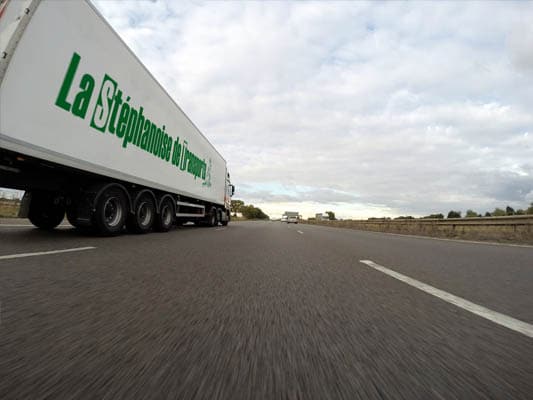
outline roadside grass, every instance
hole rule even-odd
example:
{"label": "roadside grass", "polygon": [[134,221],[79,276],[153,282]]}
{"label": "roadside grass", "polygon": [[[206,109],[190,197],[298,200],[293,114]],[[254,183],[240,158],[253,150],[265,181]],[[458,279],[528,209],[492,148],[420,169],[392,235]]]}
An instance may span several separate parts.
{"label": "roadside grass", "polygon": [[476,241],[523,244],[533,244],[533,216],[515,216],[513,217],[498,217],[449,220],[400,220],[378,221],[353,220],[335,221],[302,221],[303,223],[358,230],[432,237]]}

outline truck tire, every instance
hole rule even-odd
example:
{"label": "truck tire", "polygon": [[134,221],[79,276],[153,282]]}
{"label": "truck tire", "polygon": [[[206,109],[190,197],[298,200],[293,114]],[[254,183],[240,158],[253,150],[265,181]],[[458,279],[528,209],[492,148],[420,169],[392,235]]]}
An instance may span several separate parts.
{"label": "truck tire", "polygon": [[93,206],[91,202],[87,201],[82,195],[78,194],[79,195],[72,196],[66,208],[66,217],[69,223],[81,233],[91,235],[96,233],[91,216]]}
{"label": "truck tire", "polygon": [[126,221],[126,226],[130,232],[141,234],[148,233],[151,229],[156,218],[156,210],[155,205],[151,196],[147,194],[143,194],[138,200],[134,206],[134,213],[129,215]]}
{"label": "truck tire", "polygon": [[209,213],[208,216],[206,225],[209,227],[214,227],[218,225],[218,223],[217,212],[215,208],[212,208]]}
{"label": "truck tire", "polygon": [[97,201],[95,213],[93,215],[93,224],[99,233],[106,236],[116,235],[120,233],[125,223],[128,212],[126,198],[122,191],[116,187],[109,187],[99,197]]}
{"label": "truck tire", "polygon": [[74,210],[70,207],[67,207],[66,214],[67,219],[70,224],[80,233],[84,235],[92,235],[96,234],[95,227],[90,223],[85,222],[81,224],[77,217],[76,210]]}
{"label": "truck tire", "polygon": [[60,202],[55,202],[53,193],[34,192],[30,203],[28,217],[31,223],[37,227],[42,229],[49,230],[53,229],[59,225],[63,221],[65,214],[65,206]]}
{"label": "truck tire", "polygon": [[78,227],[76,212],[75,208],[71,206],[72,207],[67,207],[66,212],[66,216],[67,220],[72,226],[77,227]]}
{"label": "truck tire", "polygon": [[222,226],[227,226],[229,222],[230,218],[230,217],[229,213],[225,213],[227,214],[226,216],[226,220],[222,220],[221,222]]}
{"label": "truck tire", "polygon": [[160,208],[160,212],[156,215],[155,226],[157,231],[161,232],[165,232],[169,231],[173,224],[175,218],[173,205],[171,201],[167,198],[161,203]]}

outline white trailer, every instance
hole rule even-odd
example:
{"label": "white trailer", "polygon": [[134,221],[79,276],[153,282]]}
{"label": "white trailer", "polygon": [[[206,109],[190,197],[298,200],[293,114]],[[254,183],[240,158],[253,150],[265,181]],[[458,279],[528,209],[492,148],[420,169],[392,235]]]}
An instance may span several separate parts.
{"label": "white trailer", "polygon": [[76,227],[94,229],[103,234],[119,234],[125,225],[133,232],[144,233],[154,228],[166,232],[174,222],[194,221],[206,225],[227,224],[230,218],[230,199],[234,191],[224,159],[167,93],[93,6],[88,1],[28,0],[0,0],[0,186],[26,191],[22,209],[36,226],[47,229],[56,227],[66,215],[70,223]]}

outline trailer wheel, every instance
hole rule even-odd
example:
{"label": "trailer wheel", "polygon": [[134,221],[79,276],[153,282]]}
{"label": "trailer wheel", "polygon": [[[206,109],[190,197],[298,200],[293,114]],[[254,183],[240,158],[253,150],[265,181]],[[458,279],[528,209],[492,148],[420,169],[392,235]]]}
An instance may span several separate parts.
{"label": "trailer wheel", "polygon": [[210,227],[214,227],[218,225],[218,223],[217,212],[215,208],[212,208],[210,212],[208,217],[207,224]]}
{"label": "trailer wheel", "polygon": [[126,199],[122,191],[116,187],[109,187],[99,197],[96,206],[96,210],[93,216],[94,225],[100,234],[105,235],[117,235],[122,231],[127,215],[127,210]]}
{"label": "trailer wheel", "polygon": [[[89,232],[91,225],[90,221],[81,221],[78,219],[79,215],[79,208],[77,203],[78,199],[71,200],[71,204],[66,207],[66,217],[68,221],[71,225],[77,229]],[[86,214],[91,214],[88,210]]]}
{"label": "trailer wheel", "polygon": [[142,234],[146,233],[150,231],[153,225],[156,218],[156,210],[155,205],[151,196],[147,194],[143,194],[138,200],[134,206],[134,213],[129,215],[126,222],[127,227],[130,232]]}
{"label": "trailer wheel", "polygon": [[230,217],[229,213],[225,213],[227,214],[226,216],[226,220],[222,220],[221,222],[222,226],[227,226],[229,222],[230,218]]}
{"label": "trailer wheel", "polygon": [[53,193],[35,192],[32,195],[28,216],[31,223],[37,227],[43,229],[50,230],[56,227],[63,221],[65,214],[65,205],[61,202],[55,201]]}
{"label": "trailer wheel", "polygon": [[172,202],[167,198],[161,203],[160,210],[159,214],[156,215],[156,220],[155,222],[156,230],[160,232],[165,232],[169,231],[173,224],[175,218],[174,214],[174,210]]}
{"label": "trailer wheel", "polygon": [[70,206],[71,207],[67,207],[66,212],[66,216],[69,223],[73,226],[77,228],[78,228],[77,218],[76,211],[74,207]]}

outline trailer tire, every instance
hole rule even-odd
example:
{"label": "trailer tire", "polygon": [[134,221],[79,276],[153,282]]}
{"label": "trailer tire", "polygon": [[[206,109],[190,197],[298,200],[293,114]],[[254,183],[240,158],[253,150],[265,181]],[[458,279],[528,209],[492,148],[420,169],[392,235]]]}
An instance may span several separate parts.
{"label": "trailer tire", "polygon": [[88,222],[81,223],[79,222],[75,213],[71,210],[69,212],[69,208],[67,208],[67,212],[66,214],[68,222],[74,227],[77,232],[83,235],[94,235],[97,233],[92,223],[86,223]]}
{"label": "trailer tire", "polygon": [[162,201],[160,206],[160,210],[156,217],[155,226],[157,231],[161,232],[165,232],[169,231],[173,224],[175,219],[174,212],[174,208],[171,200],[167,198]]}
{"label": "trailer tire", "polygon": [[214,208],[212,208],[209,214],[207,221],[207,226],[212,227],[214,227],[218,225],[217,210]]}
{"label": "trailer tire", "polygon": [[50,230],[55,228],[63,221],[65,214],[65,208],[63,204],[54,202],[54,196],[50,193],[37,192],[33,193],[29,209],[28,218],[32,224],[41,229]]}
{"label": "trailer tire", "polygon": [[69,223],[76,228],[79,228],[80,226],[77,221],[77,212],[75,208],[76,207],[71,206],[66,208],[66,216]]}
{"label": "trailer tire", "polygon": [[117,186],[113,186],[104,190],[104,191],[98,198],[95,211],[93,215],[93,224],[99,233],[103,235],[108,236],[120,234],[125,223],[128,211],[126,198],[123,192]]}
{"label": "trailer tire", "polygon": [[72,207],[67,207],[67,219],[68,223],[74,227],[74,228],[79,229],[86,227],[78,222],[78,218],[77,211],[74,207],[70,206]]}
{"label": "trailer tire", "polygon": [[126,226],[130,232],[140,234],[148,233],[151,229],[156,218],[156,210],[154,202],[152,198],[149,194],[144,194],[135,202],[133,213],[129,215],[126,221]]}
{"label": "trailer tire", "polygon": [[230,217],[229,213],[225,213],[228,215],[226,215],[226,219],[221,221],[222,226],[227,226],[229,222],[230,218]]}

